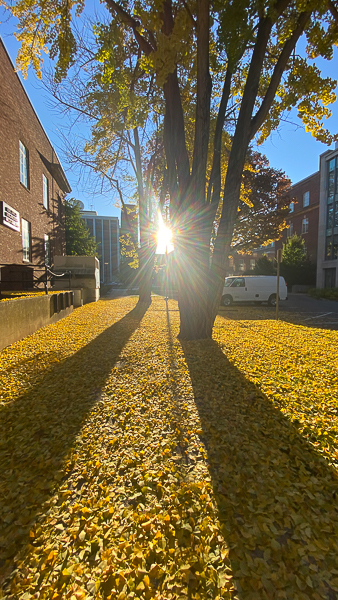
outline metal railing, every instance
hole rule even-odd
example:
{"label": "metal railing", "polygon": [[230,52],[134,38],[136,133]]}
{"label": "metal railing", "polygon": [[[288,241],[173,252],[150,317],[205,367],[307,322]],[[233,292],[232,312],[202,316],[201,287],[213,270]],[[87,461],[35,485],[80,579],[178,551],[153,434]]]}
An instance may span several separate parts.
{"label": "metal railing", "polygon": [[[51,270],[50,266],[46,264],[42,265],[29,265],[29,266],[4,263],[0,263],[0,271],[1,275],[0,282],[0,299],[3,291],[26,291],[34,289],[41,289],[42,285],[46,295],[48,292],[48,285],[53,279],[68,276],[68,286],[71,290],[71,280],[72,274],[70,270],[60,274],[56,274]],[[5,279],[3,276],[7,268],[10,272],[12,267],[12,278],[5,275]]]}

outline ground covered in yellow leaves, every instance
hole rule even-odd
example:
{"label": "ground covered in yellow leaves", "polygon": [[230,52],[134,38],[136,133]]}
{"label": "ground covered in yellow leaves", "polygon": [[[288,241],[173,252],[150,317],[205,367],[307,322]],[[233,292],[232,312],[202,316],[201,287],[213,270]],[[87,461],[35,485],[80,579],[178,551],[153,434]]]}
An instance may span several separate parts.
{"label": "ground covered in yellow leaves", "polygon": [[156,297],[145,315],[135,308],[136,298],[105,300],[76,309],[69,317],[1,351],[0,355],[0,598],[14,599],[153,599],[323,600],[338,599],[338,544],[337,413],[338,407],[337,332],[311,329],[284,322],[251,319],[233,320],[223,312],[216,324],[214,341],[179,343],[176,338],[179,322],[177,303]]}
{"label": "ground covered in yellow leaves", "polygon": [[[4,292],[0,293],[0,302],[8,301],[13,300],[20,299],[45,295],[45,291],[39,290],[41,291],[21,292]],[[66,290],[64,291],[58,291],[56,292],[52,291],[48,291],[49,295],[54,294],[65,293],[63,292],[68,291],[70,290]]]}

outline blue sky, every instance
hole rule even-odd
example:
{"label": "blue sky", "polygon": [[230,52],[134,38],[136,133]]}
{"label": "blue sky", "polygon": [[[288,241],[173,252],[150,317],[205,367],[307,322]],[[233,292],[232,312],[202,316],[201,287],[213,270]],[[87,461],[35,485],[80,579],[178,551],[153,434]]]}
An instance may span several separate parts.
{"label": "blue sky", "polygon": [[[266,142],[257,149],[266,155],[272,167],[283,170],[294,184],[318,170],[319,160],[319,155],[327,150],[327,146],[315,140],[310,134],[305,132],[295,110],[288,115],[288,123],[281,123],[278,131],[274,132]],[[93,194],[89,192],[85,181],[79,179],[78,175],[70,170],[62,157],[62,153],[60,137],[61,122],[58,114],[50,109],[47,92],[42,86],[31,69],[26,80],[19,74],[28,95],[44,128],[54,147],[61,157],[63,166],[72,189],[72,195],[83,202],[86,210],[95,210],[102,215],[120,216],[120,210],[114,206],[114,199],[98,193]],[[4,13],[4,9],[0,8],[0,34],[14,64],[19,45],[13,34],[15,30],[15,22],[13,18],[9,19]],[[331,62],[320,59],[314,61],[326,77],[338,78],[338,49],[335,47],[334,56]],[[333,114],[326,124],[331,133],[338,133],[338,100],[331,109]],[[336,93],[338,97],[338,87]]]}

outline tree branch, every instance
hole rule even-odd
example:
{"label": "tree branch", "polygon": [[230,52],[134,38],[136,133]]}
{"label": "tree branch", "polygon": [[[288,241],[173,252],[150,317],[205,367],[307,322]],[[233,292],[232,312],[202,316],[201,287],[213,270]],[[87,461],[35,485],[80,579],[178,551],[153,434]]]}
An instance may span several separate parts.
{"label": "tree branch", "polygon": [[[131,28],[134,34],[134,36],[139,45],[139,46],[146,56],[149,56],[150,53],[156,50],[156,44],[154,48],[154,46],[140,34],[137,28],[142,24],[121,7],[118,3],[113,0],[105,0],[106,3],[109,10],[117,14],[123,23]],[[152,38],[154,40],[153,35]]]}
{"label": "tree branch", "polygon": [[232,74],[228,66],[224,82],[222,97],[217,117],[214,141],[213,163],[208,187],[207,198],[207,202],[212,204],[212,208],[209,217],[209,227],[211,227],[215,217],[218,205],[219,205],[221,190],[221,149],[222,135],[225,119],[226,111],[230,94]]}
{"label": "tree branch", "polygon": [[212,85],[209,69],[209,0],[197,0],[197,92],[196,109],[195,132],[192,172],[192,177],[194,180],[194,194],[196,194],[196,202],[204,204],[205,200],[205,177],[209,138],[210,110],[211,89]]}
{"label": "tree branch", "polygon": [[294,49],[299,38],[303,32],[306,25],[311,15],[311,12],[302,12],[299,18],[297,26],[291,36],[286,42],[275,66],[266,94],[258,111],[251,121],[250,130],[250,139],[252,139],[263,123],[273,102],[275,95],[288,61]]}
{"label": "tree branch", "polygon": [[333,0],[328,0],[328,8],[336,22],[338,25],[338,10],[332,1]]}
{"label": "tree branch", "polygon": [[194,20],[194,18],[186,1],[187,0],[183,0],[183,4],[188,14],[192,24],[195,29],[197,25],[195,18]]}

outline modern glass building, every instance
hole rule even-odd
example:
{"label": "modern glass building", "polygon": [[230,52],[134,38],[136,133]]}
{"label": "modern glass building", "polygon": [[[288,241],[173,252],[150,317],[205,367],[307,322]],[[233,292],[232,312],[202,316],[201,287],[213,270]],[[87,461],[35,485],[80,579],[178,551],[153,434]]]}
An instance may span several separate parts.
{"label": "modern glass building", "polygon": [[320,156],[320,201],[319,220],[318,243],[317,272],[317,288],[332,287],[338,287],[338,144],[336,143],[335,150],[327,151]]}
{"label": "modern glass building", "polygon": [[120,266],[119,229],[119,221],[118,217],[103,216],[99,216],[96,211],[86,211],[82,210],[81,215],[85,222],[91,234],[95,239],[98,245],[98,250],[100,265],[100,279],[101,283],[108,283],[112,281],[115,275],[119,274]]}

